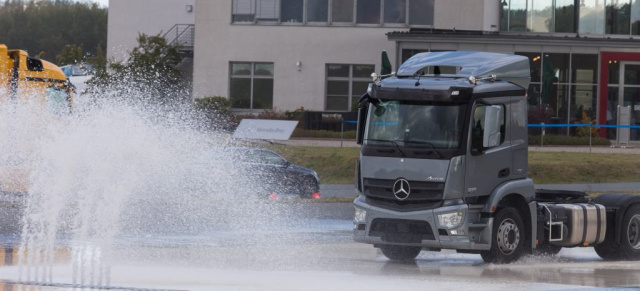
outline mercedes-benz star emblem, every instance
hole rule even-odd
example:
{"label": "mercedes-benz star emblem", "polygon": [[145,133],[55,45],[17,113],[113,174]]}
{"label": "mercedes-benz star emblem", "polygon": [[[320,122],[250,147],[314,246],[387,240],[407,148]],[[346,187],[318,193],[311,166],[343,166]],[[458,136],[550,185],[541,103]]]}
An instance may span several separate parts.
{"label": "mercedes-benz star emblem", "polygon": [[405,179],[399,179],[394,183],[393,188],[393,192],[395,197],[399,200],[404,200],[408,198],[411,192],[409,182]]}

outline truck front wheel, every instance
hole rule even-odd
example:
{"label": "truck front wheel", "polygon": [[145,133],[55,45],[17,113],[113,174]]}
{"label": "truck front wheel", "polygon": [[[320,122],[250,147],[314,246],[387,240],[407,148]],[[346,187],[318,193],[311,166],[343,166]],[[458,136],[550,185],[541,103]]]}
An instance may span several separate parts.
{"label": "truck front wheel", "polygon": [[524,252],[525,243],[528,238],[524,225],[518,212],[515,208],[507,207],[499,210],[494,217],[493,226],[493,230],[491,246],[490,250],[481,252],[482,259],[488,263],[509,263],[518,260]]}
{"label": "truck front wheel", "polygon": [[420,252],[422,248],[420,247],[404,246],[388,245],[384,245],[380,247],[383,254],[389,259],[393,261],[410,261],[415,259]]}

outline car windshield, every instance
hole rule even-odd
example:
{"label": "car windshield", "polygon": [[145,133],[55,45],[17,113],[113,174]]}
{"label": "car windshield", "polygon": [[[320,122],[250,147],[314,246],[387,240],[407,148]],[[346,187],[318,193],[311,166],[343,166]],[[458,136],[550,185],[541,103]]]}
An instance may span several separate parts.
{"label": "car windshield", "polygon": [[425,146],[444,149],[452,149],[459,148],[462,134],[465,105],[439,104],[432,104],[401,101],[389,101],[370,106],[365,139],[366,143],[394,143],[401,142],[406,147],[418,147]]}
{"label": "car windshield", "polygon": [[258,150],[250,149],[252,150],[247,150],[237,153],[237,155],[242,162],[249,163],[264,164],[279,165],[283,165],[287,162],[284,159],[275,153],[267,150]]}

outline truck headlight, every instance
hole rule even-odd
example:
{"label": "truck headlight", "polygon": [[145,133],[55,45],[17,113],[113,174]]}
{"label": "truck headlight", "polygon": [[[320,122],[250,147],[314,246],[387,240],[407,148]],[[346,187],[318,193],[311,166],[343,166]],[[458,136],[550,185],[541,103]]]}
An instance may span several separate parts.
{"label": "truck headlight", "polygon": [[354,221],[356,223],[365,223],[366,221],[366,210],[356,207],[355,206],[355,210]]}
{"label": "truck headlight", "polygon": [[458,212],[447,213],[438,215],[438,223],[440,227],[446,228],[448,229],[455,228],[461,225],[463,221],[464,217],[464,213],[462,211],[458,211]]}

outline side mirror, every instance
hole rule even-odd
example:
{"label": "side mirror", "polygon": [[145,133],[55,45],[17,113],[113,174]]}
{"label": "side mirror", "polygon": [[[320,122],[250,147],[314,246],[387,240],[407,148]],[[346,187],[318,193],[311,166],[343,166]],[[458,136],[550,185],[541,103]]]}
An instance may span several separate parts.
{"label": "side mirror", "polygon": [[285,160],[284,164],[283,162],[283,167],[286,168],[287,168],[292,164],[290,162]]}
{"label": "side mirror", "polygon": [[367,104],[363,106],[359,106],[358,110],[357,125],[357,131],[356,136],[357,140],[357,144],[361,145],[363,143],[365,130],[367,116],[368,108],[369,104]]}
{"label": "side mirror", "polygon": [[492,106],[487,106],[486,109],[485,116],[483,120],[483,126],[484,130],[483,135],[483,147],[488,148],[496,146],[500,144],[501,137],[500,128],[501,118],[503,107],[498,105],[494,105]]}

